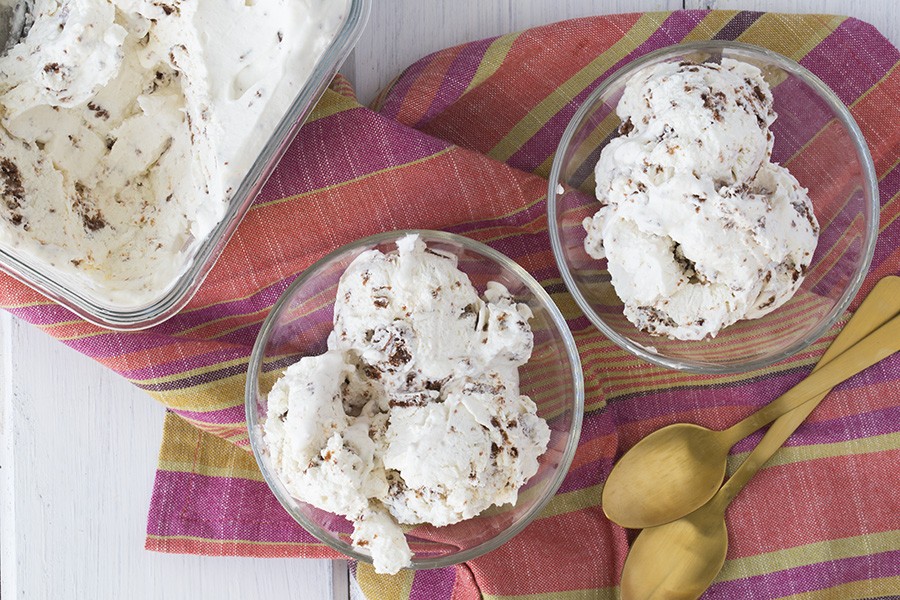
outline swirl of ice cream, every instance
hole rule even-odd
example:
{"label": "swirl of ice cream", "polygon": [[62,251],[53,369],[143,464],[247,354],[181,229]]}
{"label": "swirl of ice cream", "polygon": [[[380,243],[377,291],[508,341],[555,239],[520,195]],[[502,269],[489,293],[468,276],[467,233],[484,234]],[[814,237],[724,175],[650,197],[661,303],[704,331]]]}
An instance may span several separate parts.
{"label": "swirl of ice cream", "polygon": [[630,78],[616,111],[623,121],[619,135],[604,148],[595,169],[597,198],[603,206],[584,222],[586,252],[596,259],[606,258],[613,285],[623,302],[626,317],[645,332],[691,341],[714,335],[739,319],[760,317],[782,305],[796,292],[811,262],[819,231],[809,196],[787,169],[770,161],[773,139],[769,127],[776,118],[771,91],[756,66],[725,58],[720,64],[664,63],[640,71]]}
{"label": "swirl of ice cream", "polygon": [[549,443],[549,427],[536,413],[536,405],[519,391],[518,368],[529,360],[533,343],[528,306],[516,303],[504,286],[492,281],[481,298],[465,274],[458,269],[456,256],[429,249],[418,236],[411,235],[398,240],[396,253],[364,252],[347,268],[338,285],[333,329],[326,354],[304,358],[287,369],[270,392],[263,437],[276,470],[292,495],[320,508],[346,516],[354,522],[353,544],[371,552],[376,571],[392,573],[410,564],[411,554],[400,524],[427,523],[442,527],[477,515],[490,506],[516,502],[519,488],[538,471],[538,459]]}
{"label": "swirl of ice cream", "polygon": [[0,0],[0,17],[9,16],[10,44],[0,59],[0,247],[105,307],[137,308],[159,299],[187,267],[189,259],[226,213],[228,203],[338,29],[347,0],[216,0]]}

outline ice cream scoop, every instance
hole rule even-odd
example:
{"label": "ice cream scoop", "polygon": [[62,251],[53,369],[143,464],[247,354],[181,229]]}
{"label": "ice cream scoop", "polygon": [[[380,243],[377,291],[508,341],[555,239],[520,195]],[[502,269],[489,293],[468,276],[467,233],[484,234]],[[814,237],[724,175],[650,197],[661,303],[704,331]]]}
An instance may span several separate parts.
{"label": "ice cream scoop", "polygon": [[345,269],[337,288],[332,331],[325,354],[304,358],[287,368],[269,394],[263,438],[279,478],[294,497],[328,511],[346,516],[354,523],[353,544],[371,553],[377,572],[394,572],[410,564],[411,554],[401,525],[427,524],[442,526],[472,518],[491,506],[515,503],[520,489],[538,470],[538,458],[546,450],[551,432],[530,398],[520,393],[518,369],[529,360],[533,345],[530,308],[515,301],[503,285],[490,281],[481,295],[458,267],[457,256],[429,248],[416,234],[399,239],[396,252],[365,251]]}
{"label": "ice cream scoop", "polygon": [[770,161],[773,139],[769,126],[775,120],[770,89],[756,66],[725,58],[721,63],[663,63],[640,71],[630,78],[616,110],[623,122],[618,135],[604,147],[595,169],[598,212],[584,220],[586,253],[597,259],[606,258],[613,285],[623,304],[626,317],[645,332],[693,341],[714,335],[739,319],[760,317],[784,304],[797,290],[811,262],[819,230],[807,192],[785,168]]}

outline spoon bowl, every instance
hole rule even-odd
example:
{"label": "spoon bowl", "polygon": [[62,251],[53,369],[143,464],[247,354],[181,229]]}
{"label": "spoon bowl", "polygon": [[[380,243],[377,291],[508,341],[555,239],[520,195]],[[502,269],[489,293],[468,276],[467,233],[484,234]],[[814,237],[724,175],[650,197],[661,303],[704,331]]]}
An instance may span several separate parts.
{"label": "spoon bowl", "polygon": [[636,539],[626,559],[621,582],[622,600],[646,600],[655,599],[678,600],[695,600],[706,590],[724,565],[728,547],[728,538],[722,505],[718,502],[711,502],[687,516],[664,525],[644,529]]}
{"label": "spoon bowl", "polygon": [[[724,478],[729,450],[736,442],[789,411],[812,400],[806,414],[828,393],[824,387],[817,398],[809,397],[803,390],[820,369],[853,347],[865,338],[888,324],[892,317],[900,313],[900,278],[890,275],[879,282],[823,356],[811,377],[765,407],[725,430],[716,431],[692,424],[675,424],[656,431],[639,442],[621,458],[611,471],[602,491],[602,507],[608,518],[621,526],[637,529],[657,526],[680,518],[696,510],[716,494]],[[873,348],[870,356],[844,372],[847,376],[871,363],[869,359],[892,352],[895,344],[888,332],[880,334],[885,340],[882,348]],[[836,383],[843,375],[836,371]]]}
{"label": "spoon bowl", "polygon": [[[602,492],[602,508],[609,519],[626,528],[654,527],[671,521],[700,507],[710,500],[720,487],[726,472],[728,451],[733,443],[720,431],[715,431],[693,424],[676,424],[656,431],[639,442],[619,460],[610,473]],[[659,494],[660,490],[666,490],[666,494]]]}
{"label": "spoon bowl", "polygon": [[[735,497],[766,462],[809,415],[829,391],[826,387],[900,349],[900,289],[900,278],[889,276],[879,282],[823,356],[813,375],[793,389],[806,389],[799,395],[786,394],[768,406],[782,405],[778,410],[797,402],[814,389],[818,390],[817,395],[778,418],[759,443],[708,503],[687,515],[666,524],[645,529],[637,538],[625,562],[621,583],[623,600],[671,599],[693,599],[699,597],[714,579],[724,564],[728,547],[725,511]],[[756,427],[767,416],[765,408],[724,432],[710,432],[728,437],[728,432],[738,431],[742,422]],[[663,489],[653,490],[654,500],[668,496]],[[686,433],[698,434],[696,426],[692,426]],[[628,484],[627,478],[619,478],[620,484]],[[660,440],[666,441],[660,430],[657,434]],[[670,504],[673,515],[678,507]]]}

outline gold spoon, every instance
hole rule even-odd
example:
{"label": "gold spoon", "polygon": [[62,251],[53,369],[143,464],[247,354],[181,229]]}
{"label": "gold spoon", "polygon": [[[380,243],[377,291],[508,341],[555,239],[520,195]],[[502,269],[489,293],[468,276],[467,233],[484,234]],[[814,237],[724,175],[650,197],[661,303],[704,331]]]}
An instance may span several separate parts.
{"label": "gold spoon", "polygon": [[[721,569],[726,558],[728,543],[724,512],[736,495],[816,407],[825,393],[814,401],[806,403],[778,419],[734,474],[706,505],[684,517],[669,523],[643,530],[633,545],[623,568],[621,586],[623,600],[674,599],[695,599],[703,593]],[[900,333],[900,316],[883,323],[895,312],[900,299],[897,295],[899,279],[892,277],[892,281],[879,283],[822,358],[819,365],[830,364],[819,372],[835,368],[840,369],[853,360],[849,355],[859,352],[866,352],[875,347],[879,356],[886,357],[890,339]],[[831,362],[828,361],[854,340],[877,327],[877,331]]]}
{"label": "gold spoon", "polygon": [[[716,431],[692,424],[677,424],[665,427],[647,436],[628,451],[613,468],[602,490],[602,508],[609,519],[624,527],[638,529],[656,526],[673,521],[703,506],[718,491],[725,474],[729,450],[735,443],[785,413],[812,399],[813,394],[806,393],[805,381],[765,407],[726,430]],[[900,312],[900,277],[888,276],[879,282],[823,356],[814,372],[862,338]],[[810,412],[818,402],[809,404]],[[827,390],[831,384],[821,388]]]}

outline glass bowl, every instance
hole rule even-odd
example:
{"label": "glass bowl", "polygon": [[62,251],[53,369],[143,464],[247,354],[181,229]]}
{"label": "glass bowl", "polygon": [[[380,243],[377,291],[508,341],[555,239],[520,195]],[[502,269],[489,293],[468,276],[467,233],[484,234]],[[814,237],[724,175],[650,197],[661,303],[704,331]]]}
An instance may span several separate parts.
{"label": "glass bowl", "polygon": [[284,369],[304,356],[323,354],[332,325],[337,282],[350,263],[364,251],[376,248],[386,253],[396,249],[396,241],[409,233],[418,233],[428,247],[457,255],[461,269],[481,294],[490,280],[505,284],[517,302],[527,304],[535,315],[530,321],[534,335],[534,350],[528,363],[519,369],[521,393],[530,396],[537,406],[537,414],[546,420],[552,432],[547,451],[539,458],[539,470],[521,489],[516,504],[490,508],[474,518],[444,527],[417,525],[405,532],[413,554],[412,569],[443,567],[469,560],[500,546],[524,528],[552,498],[564,478],[577,447],[583,414],[584,394],[581,366],[574,340],[558,308],[537,281],[515,262],[481,243],[454,234],[432,231],[393,231],[358,240],[332,252],[303,272],[281,296],[264,322],[252,352],[246,388],[246,416],[252,449],[267,484],[293,518],[320,541],[354,559],[371,562],[369,553],[351,546],[352,524],[343,517],[318,509],[290,496],[270,462],[262,434],[267,408],[267,394]]}
{"label": "glass bowl", "polygon": [[[763,367],[795,354],[823,335],[843,313],[859,289],[874,253],[879,211],[877,181],[872,160],[862,134],[846,107],[820,79],[792,60],[763,48],[735,42],[708,41],[666,47],[629,63],[600,84],[577,111],[565,131],[553,160],[548,187],[548,219],[553,253],[567,287],[588,319],[617,345],[657,365],[690,372],[709,373],[741,372]],[[778,116],[771,129],[775,137],[772,161],[787,166],[809,193],[822,233],[805,281],[789,302],[760,319],[743,320],[723,329],[715,338],[696,341],[674,340],[640,331],[623,315],[623,306],[611,283],[606,260],[598,261],[585,253],[582,220],[600,208],[594,194],[594,167],[603,147],[612,139],[621,122],[615,109],[630,76],[643,67],[670,61],[719,62],[724,56],[758,66],[771,87]]]}

